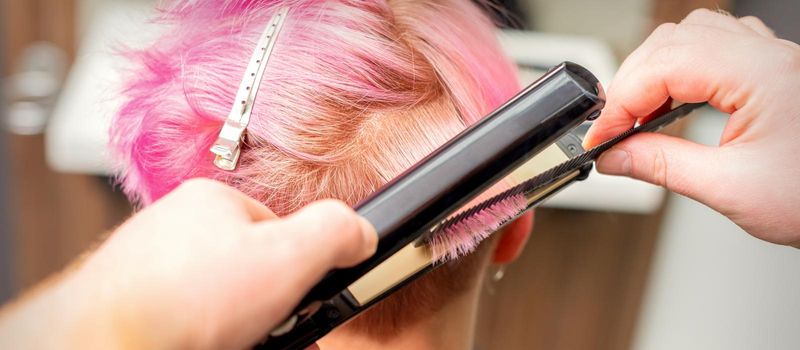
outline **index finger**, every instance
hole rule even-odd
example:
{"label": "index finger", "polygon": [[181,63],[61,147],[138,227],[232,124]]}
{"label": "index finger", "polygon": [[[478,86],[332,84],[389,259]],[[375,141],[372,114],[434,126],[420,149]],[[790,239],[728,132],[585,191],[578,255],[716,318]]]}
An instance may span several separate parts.
{"label": "index finger", "polygon": [[671,97],[682,102],[708,102],[719,110],[729,113],[737,109],[749,84],[742,80],[743,72],[753,71],[741,58],[748,56],[742,50],[741,40],[747,40],[734,33],[726,30],[688,24],[664,26],[669,33],[660,32],[658,38],[636,50],[631,59],[624,62],[607,95],[607,103],[602,115],[594,123],[587,135],[585,142],[587,147],[592,147],[629,129],[638,120],[647,116],[660,107]]}

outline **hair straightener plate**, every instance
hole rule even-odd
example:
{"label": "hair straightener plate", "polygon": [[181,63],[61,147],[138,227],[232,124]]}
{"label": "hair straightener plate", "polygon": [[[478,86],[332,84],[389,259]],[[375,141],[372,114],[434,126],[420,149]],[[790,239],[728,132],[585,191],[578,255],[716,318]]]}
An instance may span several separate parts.
{"label": "hair straightener plate", "polygon": [[[257,348],[270,349],[304,349],[336,327],[435,267],[429,249],[423,244],[415,243],[476,197],[520,167],[550,147],[585,120],[597,118],[605,102],[602,88],[598,81],[588,70],[574,63],[565,62],[555,67],[502,106],[458,135],[359,204],[355,211],[374,225],[379,237],[377,252],[369,259],[351,268],[333,270],[311,289],[285,323],[274,330]],[[537,203],[568,184],[587,177],[592,165],[587,162],[560,181],[553,183],[537,197]],[[569,148],[580,148],[579,140]]]}

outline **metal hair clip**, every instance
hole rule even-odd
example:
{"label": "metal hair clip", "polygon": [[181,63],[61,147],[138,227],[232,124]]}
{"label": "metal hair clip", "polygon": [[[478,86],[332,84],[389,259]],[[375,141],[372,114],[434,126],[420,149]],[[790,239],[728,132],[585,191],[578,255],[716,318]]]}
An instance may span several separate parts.
{"label": "metal hair clip", "polygon": [[285,7],[280,9],[271,19],[260,39],[245,73],[243,80],[238,90],[233,107],[221,130],[218,138],[210,150],[215,155],[214,164],[220,169],[231,171],[236,168],[241,151],[241,147],[250,118],[255,99],[268,62],[276,42],[277,37],[281,29],[289,9]]}

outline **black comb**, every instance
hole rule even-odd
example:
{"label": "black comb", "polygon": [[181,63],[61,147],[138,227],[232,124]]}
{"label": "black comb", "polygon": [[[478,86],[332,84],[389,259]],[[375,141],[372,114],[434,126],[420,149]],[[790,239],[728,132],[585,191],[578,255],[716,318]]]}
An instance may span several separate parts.
{"label": "black comb", "polygon": [[[419,239],[418,243],[429,243],[434,236],[445,232],[450,228],[482,212],[511,197],[521,195],[527,195],[551,185],[569,175],[579,170],[595,160],[604,152],[628,137],[644,132],[655,132],[667,125],[687,115],[696,109],[707,105],[707,103],[691,103],[685,104],[654,118],[615,137],[606,141],[601,144],[530,179],[514,187],[492,197],[444,221]],[[520,212],[515,215],[504,219],[500,226],[515,219],[535,205],[531,205],[524,208],[520,208]],[[556,192],[546,193],[536,204],[540,202]]]}

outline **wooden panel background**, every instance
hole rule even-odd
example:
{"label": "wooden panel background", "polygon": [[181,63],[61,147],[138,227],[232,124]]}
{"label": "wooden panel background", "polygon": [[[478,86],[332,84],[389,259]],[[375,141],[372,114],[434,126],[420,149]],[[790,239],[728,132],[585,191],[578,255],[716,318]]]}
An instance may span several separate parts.
{"label": "wooden panel background", "polygon": [[[14,273],[12,277],[13,289],[18,291],[33,284],[62,267],[85,249],[100,235],[121,220],[131,210],[119,194],[112,193],[107,179],[82,175],[56,173],[49,169],[45,161],[44,135],[25,136],[6,134],[7,157],[12,160],[7,169],[10,176],[9,185],[11,198],[7,198],[14,224],[14,231],[11,235],[11,242],[14,247],[13,258]],[[20,66],[20,55],[27,46],[36,41],[48,41],[63,49],[70,58],[74,56],[76,46],[75,31],[76,0],[2,0],[0,14],[4,28],[4,49],[8,58],[8,65],[2,68],[5,76]]]}
{"label": "wooden panel background", "polygon": [[484,290],[477,336],[478,349],[629,349],[660,221],[660,215],[649,216],[552,209],[542,209],[537,211],[534,231],[520,259],[507,267],[504,278],[498,282],[487,281]]}

